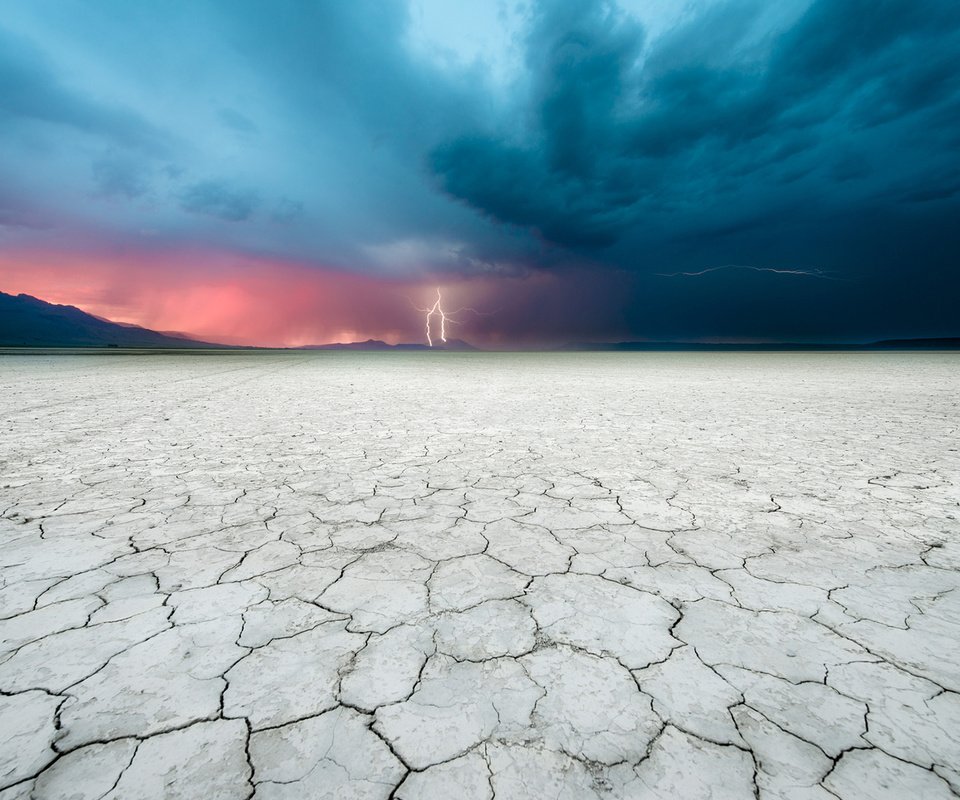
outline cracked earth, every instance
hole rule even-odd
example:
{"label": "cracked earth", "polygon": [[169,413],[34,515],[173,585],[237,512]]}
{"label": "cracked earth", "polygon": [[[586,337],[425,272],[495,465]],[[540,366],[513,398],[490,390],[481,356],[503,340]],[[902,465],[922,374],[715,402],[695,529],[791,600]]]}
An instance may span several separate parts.
{"label": "cracked earth", "polygon": [[960,357],[953,354],[302,354],[9,357],[0,360],[0,799],[263,798],[643,799],[648,798],[943,798],[960,796]]}

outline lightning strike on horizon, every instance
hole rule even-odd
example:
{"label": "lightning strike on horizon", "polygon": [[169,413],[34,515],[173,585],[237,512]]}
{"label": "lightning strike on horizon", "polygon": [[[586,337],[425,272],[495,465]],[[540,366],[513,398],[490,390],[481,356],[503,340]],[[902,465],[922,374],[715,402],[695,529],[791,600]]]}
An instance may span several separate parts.
{"label": "lightning strike on horizon", "polygon": [[498,312],[484,312],[468,306],[462,306],[453,311],[448,311],[443,308],[441,289],[436,288],[437,296],[432,306],[425,308],[416,305],[411,298],[407,297],[407,299],[415,310],[425,315],[425,330],[428,346],[433,347],[433,317],[438,316],[440,323],[440,340],[446,344],[446,325],[451,324],[459,324],[463,321],[458,319],[454,316],[464,311],[479,316],[489,316]]}
{"label": "lightning strike on horizon", "polygon": [[437,298],[433,306],[429,309],[423,310],[426,314],[425,326],[428,346],[433,347],[433,341],[431,333],[431,319],[435,314],[439,314],[440,318],[440,338],[446,344],[445,329],[447,318],[441,304],[442,300],[440,288],[437,288]]}

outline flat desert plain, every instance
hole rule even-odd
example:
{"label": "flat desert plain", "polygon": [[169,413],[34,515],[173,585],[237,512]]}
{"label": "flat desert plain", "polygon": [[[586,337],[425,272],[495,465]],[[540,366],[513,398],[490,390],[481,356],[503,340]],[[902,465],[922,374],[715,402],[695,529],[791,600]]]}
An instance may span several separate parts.
{"label": "flat desert plain", "polygon": [[433,352],[0,356],[0,798],[209,798],[588,799],[705,798],[947,798],[960,792],[960,356],[947,353],[455,354]]}

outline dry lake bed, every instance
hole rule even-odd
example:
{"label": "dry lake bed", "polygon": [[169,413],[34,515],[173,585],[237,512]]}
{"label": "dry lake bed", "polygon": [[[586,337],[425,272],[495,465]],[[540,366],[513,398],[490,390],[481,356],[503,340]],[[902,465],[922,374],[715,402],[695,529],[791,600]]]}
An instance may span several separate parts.
{"label": "dry lake bed", "polygon": [[589,799],[720,798],[943,798],[960,795],[960,362],[958,354],[619,354],[290,353],[256,354],[0,356],[0,800],[204,798]]}

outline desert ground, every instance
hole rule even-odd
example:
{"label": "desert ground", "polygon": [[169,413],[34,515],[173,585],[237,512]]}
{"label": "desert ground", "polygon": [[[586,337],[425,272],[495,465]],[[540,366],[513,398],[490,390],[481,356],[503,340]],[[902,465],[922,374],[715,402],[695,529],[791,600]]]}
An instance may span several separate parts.
{"label": "desert ground", "polygon": [[658,798],[927,799],[960,796],[960,355],[947,353],[623,354],[290,353],[286,354],[0,355],[0,799],[279,798],[636,799]]}

